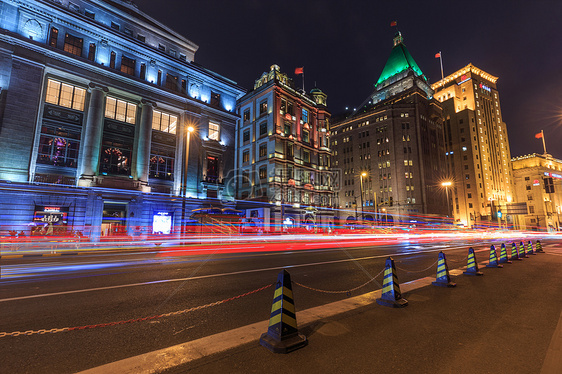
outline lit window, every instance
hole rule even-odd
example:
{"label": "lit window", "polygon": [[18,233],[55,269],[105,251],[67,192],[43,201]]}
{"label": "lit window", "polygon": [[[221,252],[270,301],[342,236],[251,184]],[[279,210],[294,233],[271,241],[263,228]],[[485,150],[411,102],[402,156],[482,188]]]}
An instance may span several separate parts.
{"label": "lit window", "polygon": [[85,94],[85,90],[81,88],[50,79],[48,81],[45,102],[73,109],[81,111],[84,109]]}
{"label": "lit window", "polygon": [[106,99],[106,104],[105,117],[108,118],[123,122],[126,122],[131,124],[135,124],[136,120],[136,115],[137,105],[114,98],[108,96]]}
{"label": "lit window", "polygon": [[65,34],[64,51],[68,52],[77,56],[81,56],[82,54],[83,39],[81,38],[76,37],[69,34]]}
{"label": "lit window", "polygon": [[216,123],[210,122],[209,123],[209,130],[208,137],[210,140],[214,140],[219,141],[220,137],[220,125]]}
{"label": "lit window", "polygon": [[160,111],[154,110],[153,112],[152,129],[169,133],[176,134],[177,125],[178,121],[178,116],[168,114]]}

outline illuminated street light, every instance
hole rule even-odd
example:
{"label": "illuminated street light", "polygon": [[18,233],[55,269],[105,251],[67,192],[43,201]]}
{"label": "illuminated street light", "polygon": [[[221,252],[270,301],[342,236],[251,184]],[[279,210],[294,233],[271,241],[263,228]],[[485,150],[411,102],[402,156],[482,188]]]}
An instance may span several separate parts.
{"label": "illuminated street light", "polygon": [[450,215],[450,207],[448,195],[448,186],[449,188],[452,184],[452,182],[450,181],[445,181],[447,182],[442,182],[441,185],[443,187],[445,187],[446,193],[447,212],[447,217],[451,216]]}
{"label": "illuminated street light", "polygon": [[364,212],[363,191],[363,177],[364,177],[368,176],[366,172],[362,172],[360,176],[360,184],[361,202],[361,211],[362,221],[364,221]]}

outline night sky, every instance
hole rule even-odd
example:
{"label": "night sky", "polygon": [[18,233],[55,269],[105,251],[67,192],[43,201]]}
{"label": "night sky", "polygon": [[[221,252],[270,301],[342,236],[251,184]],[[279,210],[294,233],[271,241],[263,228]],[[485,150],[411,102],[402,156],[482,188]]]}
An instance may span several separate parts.
{"label": "night sky", "polygon": [[[195,58],[196,62],[235,81],[248,90],[252,89],[254,81],[274,63],[295,79],[296,86],[301,86],[301,78],[293,75],[295,67],[304,66],[306,91],[310,91],[315,84],[328,95],[328,107],[333,114],[341,113],[347,105],[351,108],[359,106],[371,92],[392,49],[392,39],[397,30],[401,31],[406,46],[430,82],[434,83],[441,78],[439,59],[435,59],[435,53],[442,52],[445,75],[451,74],[470,63],[499,78],[497,82],[503,117],[508,129],[512,157],[542,151],[542,142],[533,136],[544,129],[548,154],[562,159],[562,0],[495,1],[361,1],[303,0],[299,1],[243,0],[209,0],[197,1],[175,0],[133,0],[141,10],[199,45]],[[390,27],[391,21],[397,21],[398,27]]]}

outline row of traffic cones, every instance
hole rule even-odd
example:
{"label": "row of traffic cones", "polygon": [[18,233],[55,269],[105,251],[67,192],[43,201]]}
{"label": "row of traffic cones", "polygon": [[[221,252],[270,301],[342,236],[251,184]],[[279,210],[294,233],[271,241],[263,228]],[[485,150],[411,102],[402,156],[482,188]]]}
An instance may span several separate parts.
{"label": "row of traffic cones", "polygon": [[[308,342],[306,336],[298,332],[290,275],[285,269],[279,273],[276,285],[269,323],[268,331],[260,336],[260,344],[275,353],[287,353],[305,346]],[[385,266],[381,297],[375,300],[380,305],[398,308],[408,306],[408,301],[402,297],[393,258],[388,256]],[[494,245],[490,247],[489,263],[485,267],[494,268],[502,268],[503,264],[524,258],[537,253],[544,253],[540,239],[536,244],[536,251],[533,250],[532,242],[528,241],[526,248],[521,240],[519,247],[514,241],[511,248],[511,258],[508,259],[506,246],[502,242],[501,246],[499,260]],[[455,283],[451,281],[445,255],[441,250],[438,257],[436,281],[432,285],[443,287],[456,287]],[[479,270],[475,255],[474,249],[470,246],[468,254],[467,269],[462,273],[466,275],[483,276]]]}

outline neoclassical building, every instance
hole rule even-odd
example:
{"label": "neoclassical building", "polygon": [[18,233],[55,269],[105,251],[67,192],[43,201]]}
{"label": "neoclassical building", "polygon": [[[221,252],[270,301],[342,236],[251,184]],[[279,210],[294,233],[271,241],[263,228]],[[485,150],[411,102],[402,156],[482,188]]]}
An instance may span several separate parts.
{"label": "neoclassical building", "polygon": [[265,230],[278,231],[292,227],[305,225],[325,228],[332,223],[333,213],[331,209],[333,204],[332,179],[329,139],[330,123],[330,114],[327,108],[327,95],[317,88],[312,89],[309,94],[295,87],[292,79],[280,70],[279,66],[274,65],[255,81],[254,88],[239,100],[238,107],[241,115],[236,130],[236,161],[237,194],[240,201],[237,207],[244,207],[248,218],[263,223]]}
{"label": "neoclassical building", "polygon": [[245,92],[236,83],[195,63],[196,44],[141,11],[131,1],[121,0],[1,0],[0,6],[0,196],[1,234],[9,229],[33,233],[44,232],[46,227],[55,226],[53,231],[80,230],[94,240],[106,235],[170,230],[178,232],[182,222],[188,221],[193,211],[210,203],[223,208],[235,199],[225,188],[225,179],[234,166],[234,143],[236,120],[236,101]]}

